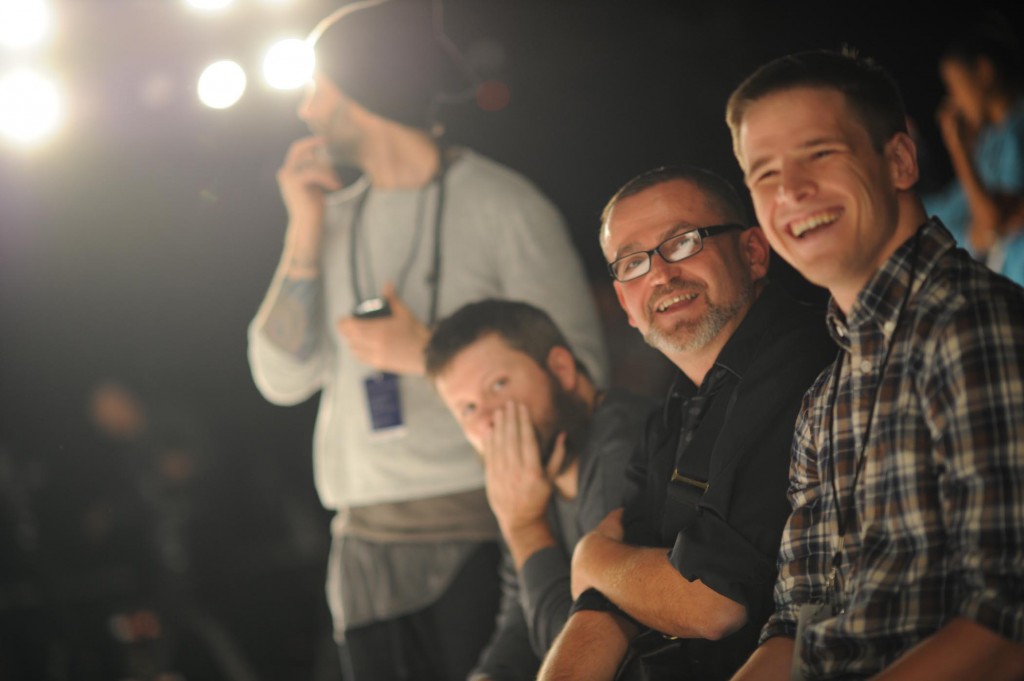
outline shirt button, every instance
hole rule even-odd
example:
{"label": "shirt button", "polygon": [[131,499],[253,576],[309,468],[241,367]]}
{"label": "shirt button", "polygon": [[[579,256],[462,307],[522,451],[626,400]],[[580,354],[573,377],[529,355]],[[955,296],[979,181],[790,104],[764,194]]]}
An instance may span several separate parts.
{"label": "shirt button", "polygon": [[870,372],[872,368],[872,363],[868,360],[863,360],[860,364],[860,369],[862,373],[866,373]]}
{"label": "shirt button", "polygon": [[883,329],[887,334],[891,334],[895,328],[895,321],[890,320],[883,323]]}

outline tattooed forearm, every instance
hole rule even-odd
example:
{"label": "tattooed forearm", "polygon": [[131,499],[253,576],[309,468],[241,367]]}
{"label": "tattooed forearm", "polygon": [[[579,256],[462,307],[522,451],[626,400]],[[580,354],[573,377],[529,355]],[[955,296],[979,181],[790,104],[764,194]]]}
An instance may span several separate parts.
{"label": "tattooed forearm", "polygon": [[321,284],[319,279],[292,279],[285,276],[277,297],[267,316],[264,329],[267,336],[275,345],[300,359],[308,359],[316,347],[321,313]]}

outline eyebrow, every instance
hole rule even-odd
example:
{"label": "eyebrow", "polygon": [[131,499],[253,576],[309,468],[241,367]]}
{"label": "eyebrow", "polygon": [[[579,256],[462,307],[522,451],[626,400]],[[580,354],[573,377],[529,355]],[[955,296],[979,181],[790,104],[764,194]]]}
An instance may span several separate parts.
{"label": "eyebrow", "polygon": [[[836,137],[817,137],[800,143],[796,148],[802,150],[821,145],[842,143],[845,146],[850,146]],[[770,162],[771,158],[761,158],[753,163],[745,174],[745,178],[755,174],[762,167]]]}
{"label": "eyebrow", "polygon": [[751,166],[746,170],[745,174],[745,178],[749,178],[754,175],[764,166],[769,162],[769,158],[762,158],[757,161],[751,164]]}

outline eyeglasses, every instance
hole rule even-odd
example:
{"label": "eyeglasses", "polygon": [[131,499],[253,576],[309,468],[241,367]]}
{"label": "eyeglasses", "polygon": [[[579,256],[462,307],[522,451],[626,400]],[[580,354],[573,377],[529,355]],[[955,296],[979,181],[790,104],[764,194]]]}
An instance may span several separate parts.
{"label": "eyeglasses", "polygon": [[696,255],[703,249],[703,238],[719,235],[731,230],[745,230],[741,224],[730,223],[699,228],[675,235],[664,241],[653,249],[635,252],[618,258],[608,265],[609,272],[613,278],[620,282],[627,282],[641,277],[650,271],[652,254],[656,253],[666,262],[675,263]]}

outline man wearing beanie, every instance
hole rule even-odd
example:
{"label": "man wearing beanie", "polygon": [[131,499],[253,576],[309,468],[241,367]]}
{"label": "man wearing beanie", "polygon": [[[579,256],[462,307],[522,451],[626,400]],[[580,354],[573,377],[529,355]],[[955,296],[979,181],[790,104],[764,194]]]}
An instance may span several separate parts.
{"label": "man wearing beanie", "polygon": [[[488,297],[516,298],[543,308],[558,323],[599,386],[605,382],[607,363],[596,308],[561,214],[526,178],[470,150],[445,146],[433,130],[440,96],[471,87],[437,28],[427,0],[372,0],[348,4],[321,22],[311,34],[318,66],[298,114],[314,134],[291,144],[277,178],[289,218],[280,265],[249,331],[249,360],[258,390],[273,404],[295,405],[321,393],[313,440],[315,483],[324,506],[336,511],[326,589],[347,679],[441,681],[466,678],[493,631],[499,598],[497,528],[484,494],[482,470],[475,453],[423,374],[423,350],[434,322],[469,302]],[[344,188],[334,168],[352,167],[362,176]]]}

